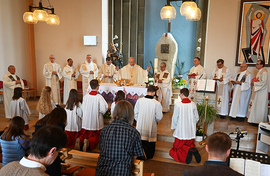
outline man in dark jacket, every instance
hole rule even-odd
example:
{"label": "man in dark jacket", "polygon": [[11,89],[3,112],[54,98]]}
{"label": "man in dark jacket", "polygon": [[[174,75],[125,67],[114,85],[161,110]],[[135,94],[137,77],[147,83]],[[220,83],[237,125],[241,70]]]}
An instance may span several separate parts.
{"label": "man in dark jacket", "polygon": [[232,143],[230,137],[226,134],[222,132],[217,132],[208,137],[207,141],[206,150],[208,153],[208,161],[205,162],[204,165],[185,170],[183,174],[183,176],[209,176],[207,175],[216,176],[239,176],[243,175],[239,173],[227,166],[226,162],[225,162],[230,153],[231,143]]}

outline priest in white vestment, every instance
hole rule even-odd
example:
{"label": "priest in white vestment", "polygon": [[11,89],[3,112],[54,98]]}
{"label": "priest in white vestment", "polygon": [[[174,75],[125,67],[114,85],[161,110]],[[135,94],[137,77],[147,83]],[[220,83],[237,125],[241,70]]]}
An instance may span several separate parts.
{"label": "priest in white vestment", "polygon": [[14,92],[14,88],[19,87],[20,87],[23,89],[24,89],[24,85],[23,81],[19,76],[15,74],[16,71],[15,66],[11,65],[8,67],[8,71],[10,71],[4,75],[3,78],[3,87],[4,95],[5,113],[5,117],[7,118],[11,118],[11,116],[10,103],[11,103]]}
{"label": "priest in white vestment", "polygon": [[102,81],[102,83],[113,83],[113,80],[117,81],[116,80],[116,71],[115,67],[112,63],[112,59],[109,57],[106,58],[106,63],[102,64],[98,71],[98,80]]}
{"label": "priest in white vestment", "polygon": [[218,115],[219,114],[221,118],[226,118],[227,114],[228,116],[229,98],[229,93],[231,89],[231,86],[230,79],[232,79],[232,74],[228,68],[224,66],[224,60],[222,59],[218,59],[217,62],[217,67],[212,73],[212,79],[216,80],[217,82],[217,87],[216,91],[217,95],[216,104],[217,110],[219,111]]}
{"label": "priest in white vestment", "polygon": [[46,86],[52,87],[51,88],[52,92],[51,93],[52,98],[54,102],[56,105],[60,105],[61,104],[60,91],[59,81],[62,77],[61,70],[61,68],[59,64],[55,63],[55,57],[54,55],[50,55],[49,58],[50,62],[46,63],[44,66],[43,70],[43,74],[46,79]]}
{"label": "priest in white vestment", "polygon": [[69,93],[71,89],[76,89],[77,91],[77,84],[76,79],[78,78],[79,74],[78,70],[73,65],[73,61],[70,57],[67,61],[68,63],[63,69],[62,76],[63,74],[64,80],[64,89],[63,102],[65,105],[67,101],[69,96]]}
{"label": "priest in white vestment", "polygon": [[162,106],[162,111],[164,112],[168,112],[170,109],[172,93],[172,82],[171,78],[170,73],[167,69],[166,71],[166,63],[164,62],[163,61],[160,65],[160,72],[157,73],[156,76],[158,84],[157,84],[160,89],[161,89],[162,93],[162,102],[161,100]]}
{"label": "priest in white vestment", "polygon": [[233,97],[229,116],[232,118],[237,118],[238,121],[244,121],[244,120],[247,115],[249,103],[251,92],[251,85],[252,77],[251,73],[247,70],[248,66],[246,63],[242,63],[240,66],[240,73],[238,73],[234,80],[233,82],[232,80],[233,86]]}
{"label": "priest in white vestment", "polygon": [[83,147],[83,151],[87,151],[88,146],[92,151],[95,147],[95,146],[99,141],[100,134],[101,130],[104,126],[103,116],[106,112],[108,108],[108,104],[102,96],[102,95],[98,94],[99,85],[98,80],[94,79],[90,81],[90,85],[92,90],[89,94],[86,94],[83,98],[83,102],[82,107],[83,113],[82,124],[81,133],[80,137],[76,139],[75,147],[74,149],[80,150],[82,146]]}
{"label": "priest in white vestment", "polygon": [[203,66],[200,65],[200,59],[199,57],[195,57],[194,60],[194,65],[190,70],[188,77],[189,87],[189,98],[191,98],[195,103],[196,93],[197,83],[198,79],[205,79],[207,78],[207,74],[206,71]]}
{"label": "priest in white vestment", "polygon": [[87,92],[88,87],[90,82],[92,79],[96,79],[98,75],[98,71],[99,71],[96,64],[92,61],[92,58],[90,54],[88,54],[86,58],[86,61],[82,64],[80,68],[80,72],[82,75],[83,90],[83,94],[84,96]]}
{"label": "priest in white vestment", "polygon": [[180,94],[181,102],[176,103],[174,107],[174,110],[172,118],[171,129],[175,129],[173,136],[175,137],[175,141],[172,148],[169,153],[170,156],[177,161],[180,162],[189,164],[190,163],[192,159],[192,155],[194,154],[197,162],[200,162],[201,158],[196,148],[195,147],[194,139],[196,138],[196,125],[199,120],[199,117],[197,109],[196,104],[193,102],[188,98],[189,94],[188,88],[184,88],[180,90]]}
{"label": "priest in white vestment", "polygon": [[157,139],[157,123],[161,120],[163,116],[161,103],[154,99],[155,92],[156,90],[155,86],[150,85],[147,90],[147,94],[145,97],[138,99],[138,100],[135,105],[134,112],[134,119],[137,121],[136,128],[139,132],[141,136],[142,146],[146,155],[147,159],[152,159],[154,155],[155,151],[155,146]]}
{"label": "priest in white vestment", "polygon": [[[148,67],[147,65],[147,70],[143,70],[141,67],[136,64],[135,65],[135,61],[133,57],[130,57],[129,60],[129,64],[125,66],[121,69],[119,71],[119,76],[117,77],[121,77],[123,79],[130,79],[133,84],[144,84],[147,76],[148,76],[148,72],[150,69],[149,65]],[[118,69],[117,67],[116,69]]]}
{"label": "priest in white vestment", "polygon": [[256,65],[256,67],[258,70],[258,72],[255,79],[256,80],[252,79],[253,89],[250,102],[251,109],[250,110],[250,114],[248,117],[248,122],[254,124],[258,124],[261,122],[267,122],[268,106],[268,74],[267,69],[264,68],[265,64],[264,61],[260,60],[259,60]]}

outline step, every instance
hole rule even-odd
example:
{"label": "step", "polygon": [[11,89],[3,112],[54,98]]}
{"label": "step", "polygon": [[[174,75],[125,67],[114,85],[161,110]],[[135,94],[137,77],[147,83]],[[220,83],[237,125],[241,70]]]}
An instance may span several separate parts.
{"label": "step", "polygon": [[157,137],[157,142],[160,142],[158,141],[163,142],[174,143],[175,138],[173,136],[165,135],[158,134]]}
{"label": "step", "polygon": [[174,94],[175,93],[180,94],[180,89],[172,89],[172,93]]}

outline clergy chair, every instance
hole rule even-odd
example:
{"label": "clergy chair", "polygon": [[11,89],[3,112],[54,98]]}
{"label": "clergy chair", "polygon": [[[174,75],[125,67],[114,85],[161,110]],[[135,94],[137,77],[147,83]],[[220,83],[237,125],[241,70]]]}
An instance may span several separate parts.
{"label": "clergy chair", "polygon": [[23,90],[24,98],[27,99],[27,93],[33,93],[34,99],[35,101],[36,99],[36,92],[34,88],[28,88],[27,85],[28,85],[27,81],[23,79],[24,86],[25,88]]}
{"label": "clergy chair", "polygon": [[0,95],[2,95],[3,101],[3,106],[4,104],[4,98],[3,85],[3,81],[0,81],[0,87],[1,91],[0,89]]}
{"label": "clergy chair", "polygon": [[77,88],[78,94],[83,94],[82,83],[82,81],[77,81]]}

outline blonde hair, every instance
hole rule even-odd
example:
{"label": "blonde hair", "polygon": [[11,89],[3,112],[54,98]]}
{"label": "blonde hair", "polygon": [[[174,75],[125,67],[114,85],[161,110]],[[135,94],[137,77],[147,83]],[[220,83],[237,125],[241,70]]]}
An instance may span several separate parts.
{"label": "blonde hair", "polygon": [[40,98],[37,105],[36,110],[40,113],[45,114],[45,115],[50,113],[52,111],[51,98],[50,94],[51,90],[52,89],[48,86],[45,86],[42,90]]}

